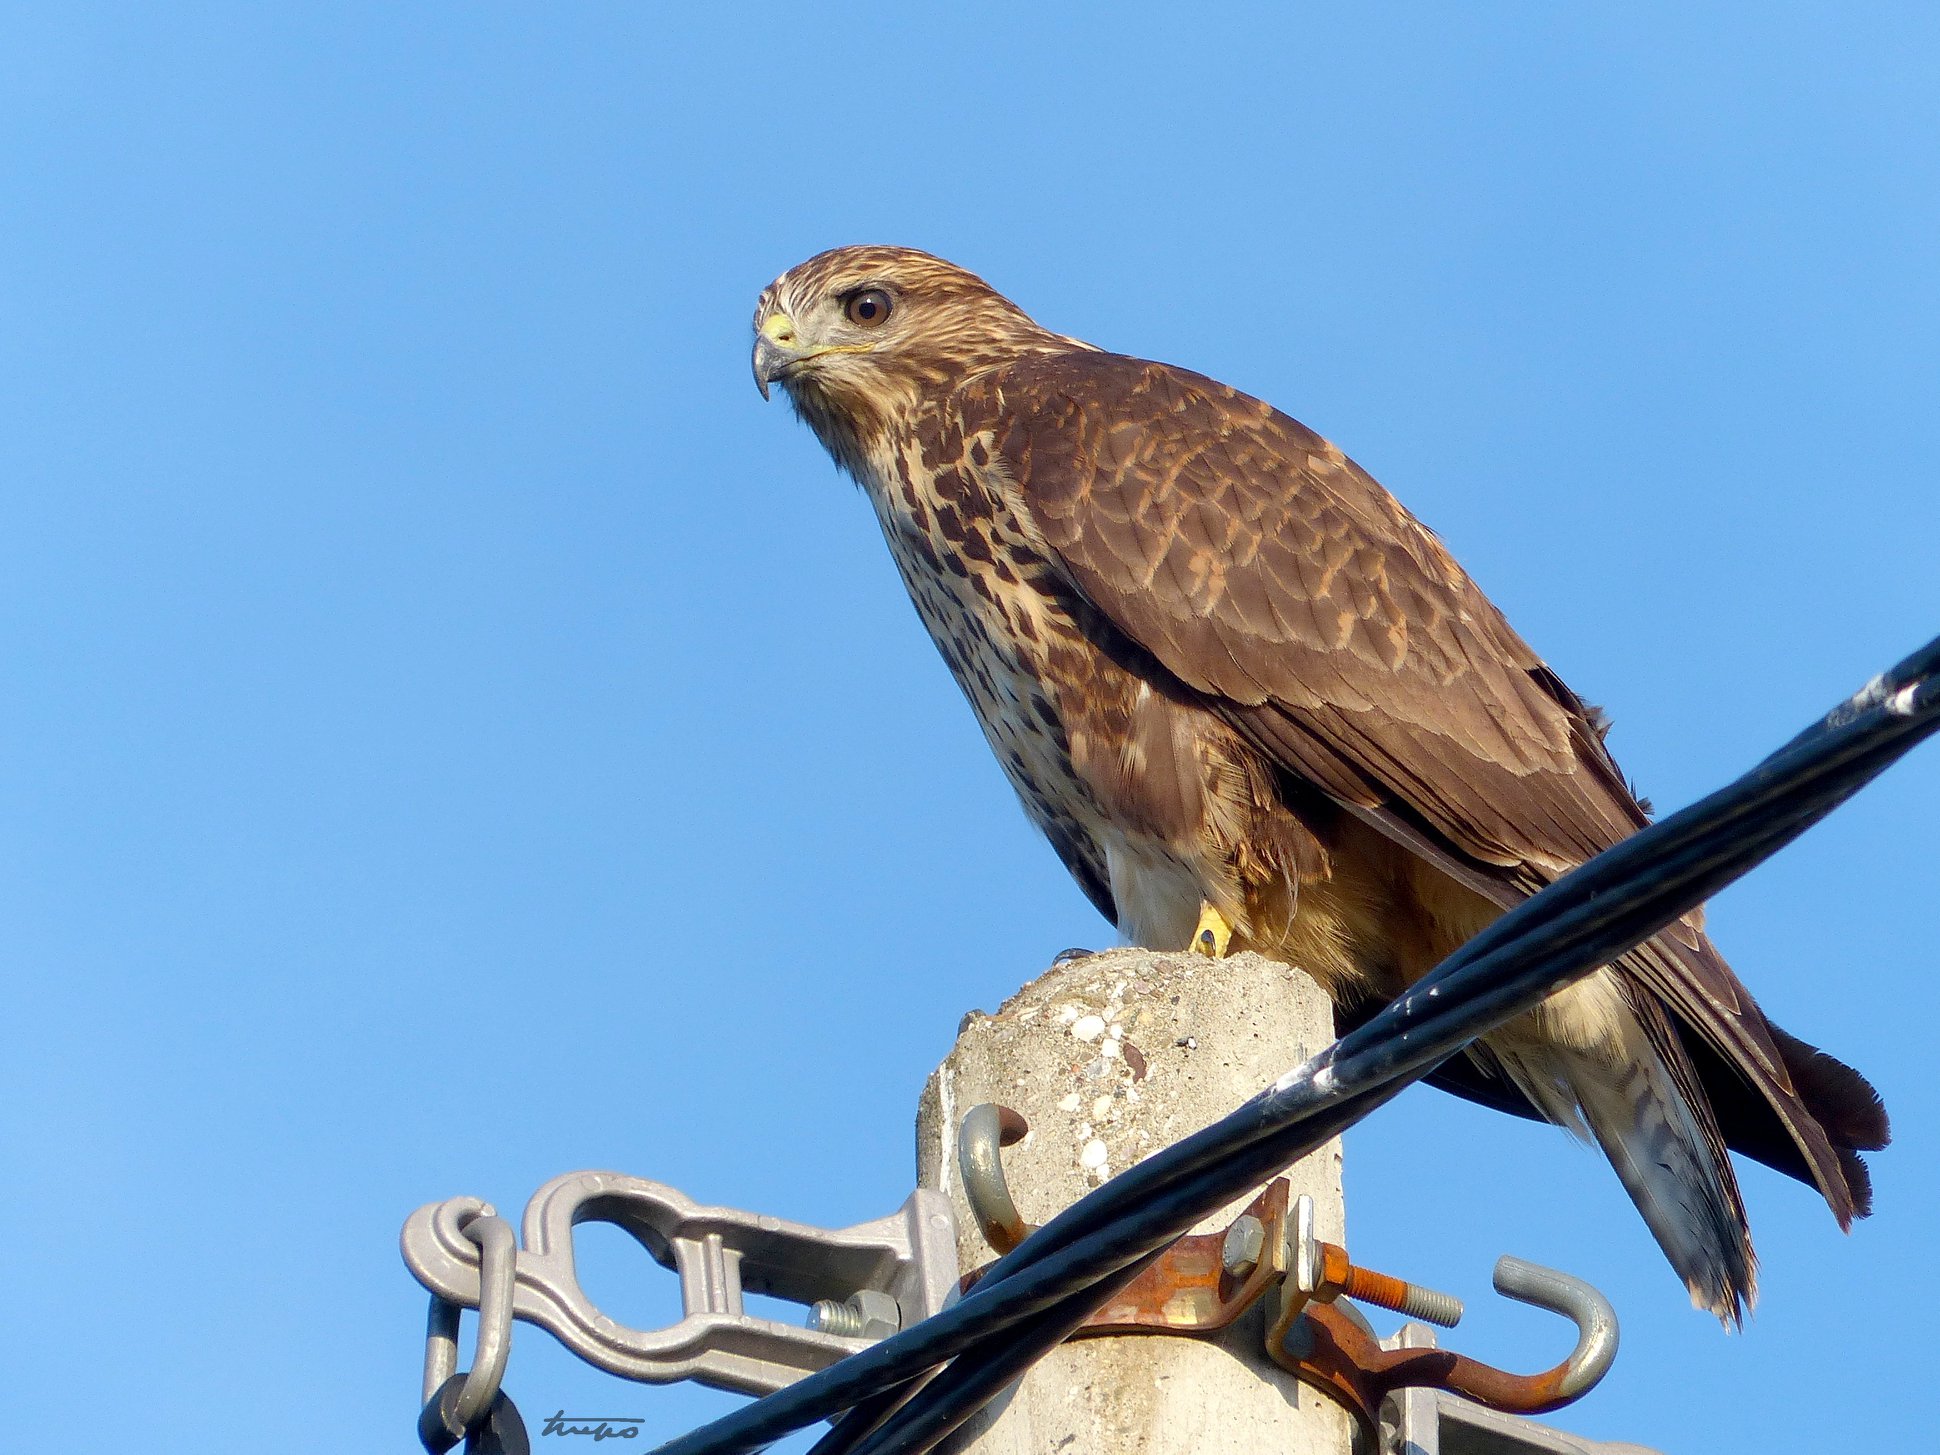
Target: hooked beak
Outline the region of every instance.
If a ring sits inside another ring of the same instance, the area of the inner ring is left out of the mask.
[[[770,383],[779,378],[785,378],[790,368],[804,356],[797,347],[798,339],[793,319],[784,312],[777,311],[768,315],[759,326],[753,350],[752,365],[755,382],[764,400],[770,398]]]

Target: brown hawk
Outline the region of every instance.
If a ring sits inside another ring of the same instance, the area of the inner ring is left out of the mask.
[[[1600,719],[1526,645],[1430,531],[1332,444],[1266,404],[1191,371],[1111,353],[1044,329],[971,273],[912,249],[852,246],[812,257],[763,291],[754,317],[757,385],[783,384],[800,416],[868,495],[911,596],[1029,813],[1100,911],[1136,944],[1156,949],[1255,949],[1311,972],[1348,1016],[1387,1000],[1513,904],[1645,825],[1647,815],[1604,747]],[[1597,1140],[1697,1304],[1734,1324],[1755,1294],[1755,1259],[1727,1145],[1818,1187],[1843,1227],[1870,1209],[1864,1151],[1888,1140],[1881,1101],[1859,1073],[1770,1024],[1692,916],[1483,1040],[1439,1079],[1470,1098],[1556,1123]]]

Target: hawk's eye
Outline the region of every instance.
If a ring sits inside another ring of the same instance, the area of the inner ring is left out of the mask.
[[[892,300],[885,290],[878,288],[860,290],[848,299],[845,306],[845,314],[849,321],[860,326],[870,328],[879,326],[888,319],[892,310]]]

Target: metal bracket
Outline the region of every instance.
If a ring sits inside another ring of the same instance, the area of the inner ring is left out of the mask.
[[[620,1377],[658,1384],[690,1379],[721,1389],[757,1395],[773,1392],[866,1346],[872,1339],[785,1324],[746,1313],[743,1293],[765,1294],[806,1304],[847,1303],[871,1291],[894,1301],[897,1326],[906,1327],[940,1310],[956,1296],[955,1224],[943,1194],[920,1188],[889,1217],[837,1231],[734,1209],[699,1205],[667,1185],[611,1172],[576,1172],[554,1179],[536,1192],[522,1215],[523,1249],[516,1254],[512,1316],[544,1327],[582,1359]],[[576,1223],[609,1222],[630,1233],[658,1263],[679,1273],[685,1317],[657,1331],[629,1329],[598,1311],[576,1280],[571,1233]],[[400,1245],[407,1267],[434,1294],[458,1306],[479,1306],[479,1249],[462,1228],[489,1207],[475,1198],[457,1198],[419,1208],[405,1223]],[[886,1305],[877,1298],[863,1327],[872,1335],[884,1332]]]
[[[1283,1176],[1269,1183],[1223,1233],[1182,1236],[1107,1304],[1092,1314],[1071,1337],[1142,1332],[1207,1335],[1225,1328],[1277,1283],[1285,1290],[1277,1339],[1308,1300],[1348,1296],[1451,1327],[1461,1318],[1462,1306],[1456,1298],[1350,1264],[1344,1248],[1316,1239],[1312,1198],[1304,1195],[1290,1202],[1292,1184]],[[999,1254],[1009,1253],[1032,1229],[1019,1212],[1008,1187],[1000,1149],[1026,1137],[1029,1123],[1011,1108],[982,1103],[968,1110],[958,1130],[959,1165],[965,1197],[987,1243]],[[981,1268],[963,1279],[965,1291],[983,1274]]]
[[[1284,1272],[1266,1257],[1249,1267],[1229,1268],[1225,1254],[1229,1232],[1181,1236],[1164,1254],[1089,1318],[1071,1337],[1076,1338],[1137,1332],[1210,1335],[1233,1324]],[[1282,1177],[1267,1185],[1240,1217],[1256,1219],[1272,1235],[1277,1233],[1286,1215],[1290,1184]]]
[[[1281,1177],[1268,1184],[1233,1225],[1253,1233],[1254,1252],[1244,1260],[1228,1250],[1234,1231],[1183,1236],[1073,1333],[1072,1338],[1143,1332],[1209,1335],[1229,1326],[1285,1273],[1285,1263],[1274,1251],[1284,1247],[1291,1183]],[[980,1103],[965,1114],[958,1133],[958,1159],[965,1197],[987,1244],[998,1254],[1008,1253],[1033,1230],[1017,1209],[1007,1183],[1000,1149],[1022,1140],[1029,1130],[1027,1121],[1011,1107]],[[979,1268],[962,1278],[966,1292],[986,1270]]]

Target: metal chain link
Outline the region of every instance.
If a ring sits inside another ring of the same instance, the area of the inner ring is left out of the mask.
[[[480,1292],[477,1333],[472,1362],[454,1394],[448,1388],[456,1377],[460,1306],[435,1294],[430,1297],[419,1424],[420,1437],[430,1455],[442,1455],[482,1427],[502,1394],[500,1387],[509,1356],[516,1263],[516,1238],[510,1225],[487,1205],[460,1223],[461,1232],[480,1248]]]

